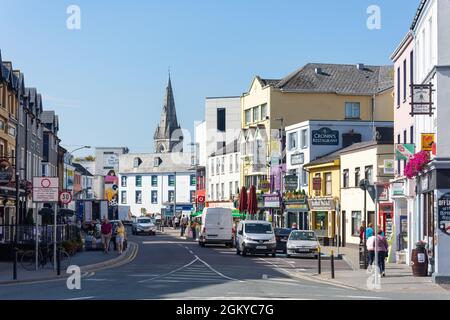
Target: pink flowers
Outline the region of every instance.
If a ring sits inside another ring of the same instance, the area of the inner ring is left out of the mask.
[[[404,174],[408,179],[412,179],[417,176],[419,175],[419,174],[430,161],[430,155],[428,151],[421,151],[413,156],[409,161],[405,167]]]

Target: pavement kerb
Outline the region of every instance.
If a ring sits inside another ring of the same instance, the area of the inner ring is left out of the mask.
[[[137,255],[138,250],[138,246],[135,242],[130,242],[125,254],[109,260],[102,262],[90,265],[81,266],[80,268],[82,272],[82,277],[88,276],[90,272],[95,271],[116,267],[130,262],[134,260]],[[48,281],[65,280],[69,276],[65,274],[62,269],[60,277],[56,275],[44,277],[39,277],[30,279],[16,280],[12,280],[0,281],[0,286],[6,285],[19,284],[26,284],[44,282]]]

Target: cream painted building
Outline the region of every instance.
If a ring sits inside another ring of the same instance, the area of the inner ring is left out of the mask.
[[[393,164],[394,154],[394,147],[392,143],[387,143],[370,141],[355,144],[341,151],[340,156],[341,193],[340,218],[342,229],[339,231],[342,236],[342,242],[348,244],[360,244],[359,231],[363,221],[366,221],[365,208],[365,192],[360,188],[359,184],[361,180],[366,179],[372,184],[376,183],[389,184],[390,179],[394,177],[394,168]],[[378,224],[386,231],[386,235],[389,237],[392,231],[393,223],[393,204],[389,200],[389,190],[386,188],[386,192],[381,199],[379,206],[380,211]],[[368,193],[366,207],[368,223],[375,223],[375,204]]]

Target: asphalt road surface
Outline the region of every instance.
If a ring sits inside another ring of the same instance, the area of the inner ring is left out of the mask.
[[[20,284],[0,286],[0,299],[27,299],[37,300],[44,299],[67,300],[154,299],[194,299],[198,300],[215,299],[239,300],[244,299],[267,299],[332,300],[365,299],[375,300],[384,299],[424,299],[406,292],[402,294],[391,294],[360,290],[311,279],[308,275],[317,272],[317,261],[313,259],[288,259],[281,254],[276,257],[256,256],[243,257],[235,255],[235,250],[220,246],[201,248],[195,242],[181,239],[173,233],[153,236],[130,236],[128,240],[136,242],[139,246],[138,254],[132,262],[119,267],[95,272],[81,278],[81,290],[68,290],[65,280],[60,280],[28,284]],[[341,269],[349,269],[345,261],[336,261],[336,274]],[[327,273],[328,263],[324,262],[323,270]],[[301,277],[293,276],[300,272]]]

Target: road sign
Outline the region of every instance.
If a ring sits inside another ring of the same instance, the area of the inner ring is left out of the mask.
[[[73,199],[71,191],[67,190],[60,192],[59,197],[59,201],[63,204],[68,204],[73,201],[71,200]]]
[[[56,177],[33,177],[33,202],[50,203],[57,203],[59,200],[59,179]]]

